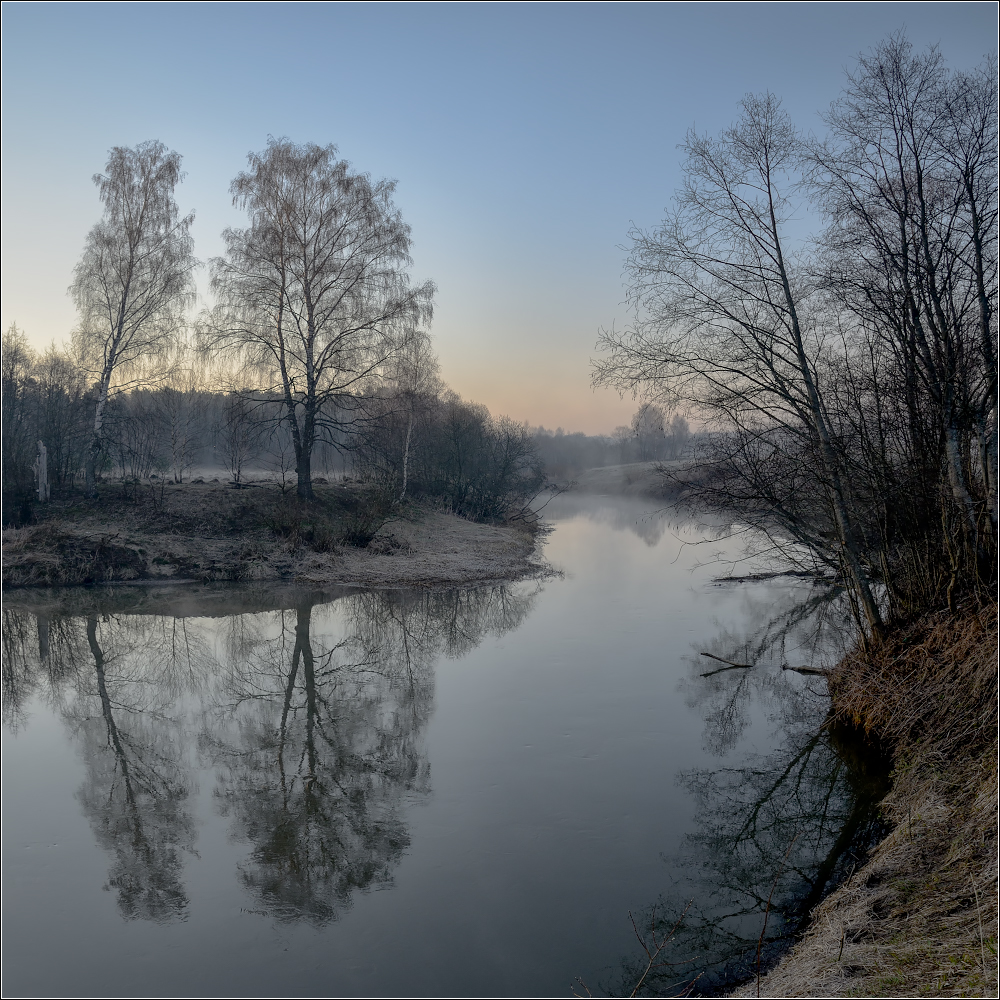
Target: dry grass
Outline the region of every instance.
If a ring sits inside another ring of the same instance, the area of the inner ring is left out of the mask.
[[[875,732],[895,746],[898,754],[932,752],[946,760],[984,746],[994,736],[997,716],[997,687],[996,664],[997,615],[995,606],[956,614],[944,611],[895,629],[887,640],[874,650],[858,649],[840,663],[829,681],[836,716]]]
[[[893,830],[863,867],[814,910],[808,932],[784,960],[761,981],[759,995],[771,997],[997,996],[997,617],[996,607],[930,616],[900,628],[876,650],[857,650],[840,664],[831,678],[834,714],[876,733],[894,749],[896,764],[892,790],[882,805]],[[756,996],[759,987],[752,982],[732,995]]]
[[[539,532],[519,528],[471,523],[444,511],[411,505],[386,523],[370,523],[370,508],[362,489],[333,485],[317,487],[318,503],[303,506],[271,485],[236,491],[216,482],[166,486],[127,497],[115,488],[107,489],[96,505],[78,501],[48,504],[43,523],[3,532],[3,586],[57,586],[139,580],[244,581],[293,581],[307,584],[384,586],[443,586],[509,580],[544,572],[544,566],[534,555]],[[367,544],[349,544],[361,537]]]

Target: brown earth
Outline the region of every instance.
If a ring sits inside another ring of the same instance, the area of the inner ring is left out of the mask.
[[[56,586],[124,581],[227,581],[282,580],[311,585],[442,586],[508,580],[547,572],[535,549],[544,532],[531,525],[493,525],[474,523],[426,504],[393,505],[364,484],[315,484],[316,503],[302,504],[275,485],[263,484],[236,490],[227,484],[197,482],[185,484],[136,485],[127,491],[118,486],[103,486],[96,501],[75,497],[36,507],[37,524],[3,531],[3,587]]]

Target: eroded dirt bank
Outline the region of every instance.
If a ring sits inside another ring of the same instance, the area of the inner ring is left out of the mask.
[[[870,654],[860,650],[841,663],[830,678],[834,716],[861,725],[892,747],[895,760],[892,788],[882,806],[891,831],[862,866],[813,911],[806,934],[773,970],[730,994],[742,997],[832,997],[997,996],[997,618],[996,607],[930,616],[896,631],[882,647]]]
[[[218,482],[138,487],[129,494],[116,487],[105,487],[96,503],[77,499],[53,503],[40,510],[38,524],[3,531],[3,587],[50,586],[135,581],[290,581],[306,585],[345,585],[382,587],[447,586],[516,579],[546,572],[537,550],[543,533],[531,526],[477,524],[430,505],[414,503],[379,510],[380,498],[359,485],[317,484],[317,503],[305,506],[270,484],[237,490]]]

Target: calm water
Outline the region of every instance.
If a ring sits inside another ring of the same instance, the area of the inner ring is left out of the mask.
[[[676,943],[706,956],[691,974],[739,955],[760,933],[763,897],[779,878],[767,936],[780,934],[784,914],[843,865],[844,825],[867,823],[856,808],[863,782],[819,729],[826,708],[821,681],[779,669],[814,658],[823,613],[811,587],[787,580],[718,586],[740,547],[645,513],[643,502],[562,496],[546,510],[555,527],[545,552],[564,575],[543,582],[444,593],[142,588],[11,596],[4,615],[5,996],[570,996],[577,976],[597,995],[634,981],[638,950],[628,911],[645,927],[673,916],[696,896]],[[723,665],[702,652],[757,666],[699,676]]]

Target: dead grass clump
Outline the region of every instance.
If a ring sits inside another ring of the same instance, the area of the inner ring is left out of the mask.
[[[291,545],[304,547],[318,553],[334,552],[342,545],[366,549],[385,525],[399,515],[398,505],[390,493],[375,483],[347,488],[340,486],[317,490],[314,501],[304,502],[294,499],[285,499],[272,505],[264,520],[270,531],[276,536],[287,540]]]
[[[996,655],[997,645],[997,610],[995,606],[955,614],[947,611],[929,615],[896,630],[875,649],[858,649],[839,664],[829,680],[836,718],[862,727],[894,745],[897,754],[911,752],[919,747],[946,760],[982,748],[994,736],[997,711]]]
[[[147,560],[144,552],[121,542],[118,531],[85,535],[69,533],[56,524],[46,523],[32,528],[19,529],[17,536],[8,540],[8,532],[4,537],[4,586],[53,586],[135,580],[147,575]]]

